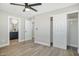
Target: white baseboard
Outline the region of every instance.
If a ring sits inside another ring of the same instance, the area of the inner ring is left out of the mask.
[[[0,48],[3,47],[10,45],[8,44],[10,43],[6,43],[1,45],[0,44]]]
[[[72,44],[68,44],[68,46],[77,47],[79,46]]]
[[[19,42],[21,42],[25,41],[24,38],[23,40],[19,40]]]
[[[47,46],[50,46],[50,44],[48,43],[36,41],[33,43],[36,43]]]
[[[28,40],[24,39],[23,40],[19,40],[19,42],[28,41],[29,40],[33,40],[31,39],[26,39]]]

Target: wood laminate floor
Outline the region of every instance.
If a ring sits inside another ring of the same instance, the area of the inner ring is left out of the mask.
[[[19,43],[18,42],[14,44],[12,44],[6,47],[0,48],[0,55],[3,56],[78,56],[77,52],[76,51],[72,49],[64,50],[59,48],[53,47],[49,47],[38,44],[37,44],[32,41],[28,41]],[[17,41],[12,41],[15,42]]]

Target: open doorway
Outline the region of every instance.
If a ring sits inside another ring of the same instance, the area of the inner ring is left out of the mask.
[[[68,14],[67,17],[67,49],[75,50],[77,53],[78,43],[78,13],[76,12],[74,13]]]
[[[50,45],[52,48],[53,44],[53,17],[50,17]]]
[[[19,37],[19,19],[15,17],[9,17],[8,20],[8,24],[9,28],[8,33],[9,31],[9,41],[10,45],[12,45],[17,44],[19,40],[18,41]]]
[[[34,41],[32,39],[32,20],[28,19],[26,19],[25,22],[25,41],[32,40],[30,41]]]

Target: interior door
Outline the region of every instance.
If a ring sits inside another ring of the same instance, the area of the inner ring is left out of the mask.
[[[31,40],[32,38],[32,24],[31,20],[25,20],[25,40]]]
[[[68,24],[68,40],[67,41],[69,46],[77,47],[78,45],[78,34],[77,36],[78,32],[78,24],[77,26],[78,22],[79,21],[69,21]]]
[[[67,47],[67,25],[66,14],[57,14],[59,15],[54,15],[53,20],[53,46],[56,47],[64,49],[68,48]]]

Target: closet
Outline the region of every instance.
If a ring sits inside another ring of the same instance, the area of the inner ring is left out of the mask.
[[[67,14],[67,49],[69,47],[76,48],[77,50],[78,46],[78,12],[74,12],[76,13]]]

